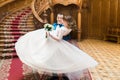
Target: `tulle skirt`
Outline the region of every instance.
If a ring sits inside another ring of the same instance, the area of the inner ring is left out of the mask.
[[[19,38],[17,42],[15,43],[15,47],[17,54],[22,62],[41,72],[59,73],[67,73],[71,72],[80,71],[90,67],[95,67],[98,63],[91,57],[86,53],[81,50],[75,46],[64,40],[57,41],[49,37],[46,38],[45,30],[44,29],[40,29],[38,30],[34,30],[36,31],[29,32],[23,36]]]

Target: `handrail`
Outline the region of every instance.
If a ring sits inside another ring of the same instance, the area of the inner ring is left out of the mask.
[[[14,0],[1,0],[0,3],[0,7],[1,7],[11,2],[16,1]]]
[[[23,9],[30,6],[29,4],[27,5],[22,7],[11,11],[4,16],[4,17],[0,19],[0,23],[7,17],[15,12],[21,10],[19,9]]]
[[[48,10],[46,9],[50,8],[48,1],[46,4],[44,4],[38,12],[40,15],[44,10]]]
[[[32,11],[34,15],[40,22],[44,23],[43,19],[39,17],[38,13],[35,11],[35,9],[34,4],[36,0],[33,0],[31,6]]]
[[[36,20],[37,18],[39,22],[40,20],[41,23],[45,23],[44,20],[38,15],[41,14],[43,12],[45,11],[43,10],[48,10],[46,9],[50,8],[49,1],[47,0],[43,0],[40,2],[37,12],[35,9],[35,5],[34,7],[36,0],[33,0],[31,6],[32,11],[34,16],[35,16]],[[44,4],[44,5],[43,6],[43,4]]]

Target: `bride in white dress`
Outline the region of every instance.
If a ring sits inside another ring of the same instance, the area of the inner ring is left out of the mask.
[[[15,43],[15,47],[17,54],[22,62],[26,64],[34,69],[35,69],[40,72],[55,73],[69,73],[77,71],[80,71],[86,69],[90,67],[94,67],[98,64],[94,59],[84,52],[75,46],[66,41],[61,38],[71,32],[71,29],[69,27],[71,26],[70,21],[71,23],[72,19],[71,17],[64,17],[63,20],[64,27],[57,27],[56,30],[55,30],[48,32],[47,33],[47,38],[44,36],[46,36],[46,32],[44,28],[42,29],[37,30],[29,32],[18,39],[19,40]]]

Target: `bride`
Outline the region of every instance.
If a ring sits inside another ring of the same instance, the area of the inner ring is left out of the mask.
[[[90,67],[94,67],[98,64],[94,59],[84,52],[75,46],[66,41],[62,39],[62,37],[70,33],[71,31],[70,27],[74,25],[72,23],[73,19],[70,17],[72,16],[64,16],[63,18],[63,22],[64,26],[62,27],[57,27],[56,30],[48,31],[46,35],[46,30],[44,28],[42,29],[37,30],[29,32],[18,39],[19,40],[15,43],[15,47],[17,54],[22,62],[26,64],[34,69],[35,69],[39,72],[56,73],[69,73],[77,71],[81,71]],[[47,34],[47,38],[45,37]]]

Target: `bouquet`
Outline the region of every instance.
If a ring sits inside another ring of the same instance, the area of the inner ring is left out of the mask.
[[[53,29],[53,25],[47,23],[47,24],[44,25],[44,29],[46,30],[46,39],[47,37],[47,32],[54,30]]]

